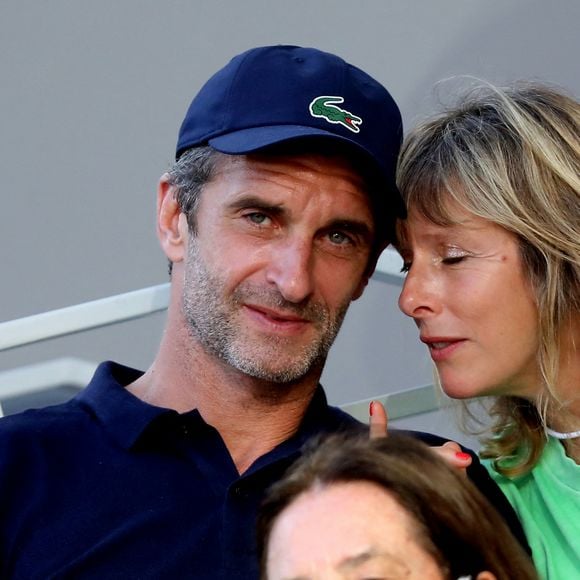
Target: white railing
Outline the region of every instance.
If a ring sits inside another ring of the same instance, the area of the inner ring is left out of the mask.
[[[143,317],[167,308],[169,301],[169,284],[167,283],[18,319],[0,323],[0,352],[49,339],[76,333]],[[62,358],[54,360],[0,372],[0,400],[65,384],[82,388],[86,385],[97,363],[71,358]],[[441,404],[432,385],[419,387],[374,398],[388,406],[390,418],[396,419],[437,409]],[[397,253],[388,249],[380,257],[375,275],[376,279],[399,285],[402,283],[401,260]],[[369,399],[342,406],[360,420],[367,421]]]
[[[43,313],[2,323],[0,323],[0,352],[9,349],[30,344],[44,340],[76,333],[143,317],[167,308],[169,301],[169,283],[167,283],[138,290]]]

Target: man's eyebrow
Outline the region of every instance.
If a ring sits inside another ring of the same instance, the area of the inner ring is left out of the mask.
[[[283,205],[269,202],[260,197],[253,195],[243,195],[231,201],[228,205],[229,208],[233,210],[238,210],[252,207],[260,209],[268,210],[275,213],[284,213]]]
[[[325,229],[332,230],[336,229],[340,230],[344,230],[370,239],[374,235],[371,227],[364,221],[347,218],[343,219],[339,219],[333,220]]]

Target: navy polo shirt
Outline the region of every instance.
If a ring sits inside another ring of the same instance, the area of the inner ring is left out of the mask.
[[[44,579],[51,578],[202,578],[258,578],[258,565],[254,547],[255,515],[265,489],[288,468],[306,439],[317,433],[359,424],[344,412],[328,406],[322,388],[318,388],[297,434],[255,462],[241,478],[218,432],[201,418],[196,410],[183,414],[146,404],[123,388],[142,373],[111,362],[100,365],[89,386],[69,403],[8,417],[0,421],[0,578]]]
[[[204,421],[196,410],[183,414],[146,404],[123,388],[142,374],[138,371],[109,362],[100,365],[87,389],[65,404],[0,419],[0,577],[32,580],[53,578],[150,579],[258,579],[258,564],[255,549],[255,516],[265,489],[283,474],[307,439],[315,434],[349,428],[360,428],[361,424],[339,409],[328,406],[322,387],[318,388],[297,433],[258,460],[240,477],[218,432]],[[477,477],[487,477],[500,501],[505,499],[478,463]],[[441,439],[423,435],[435,444]]]

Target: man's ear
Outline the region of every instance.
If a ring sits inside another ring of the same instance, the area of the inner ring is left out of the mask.
[[[185,257],[188,232],[186,216],[182,213],[175,197],[175,187],[169,183],[169,178],[168,174],[164,174],[160,179],[157,192],[157,235],[161,246],[168,259],[173,263],[182,261]]]

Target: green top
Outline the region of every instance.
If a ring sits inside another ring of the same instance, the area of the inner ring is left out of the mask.
[[[483,461],[490,474],[505,494],[520,518],[533,554],[534,563],[541,578],[552,580],[580,580],[580,466],[565,454],[564,446],[556,439],[550,437],[538,463],[533,470],[523,477],[511,480],[497,473],[487,459]]]

